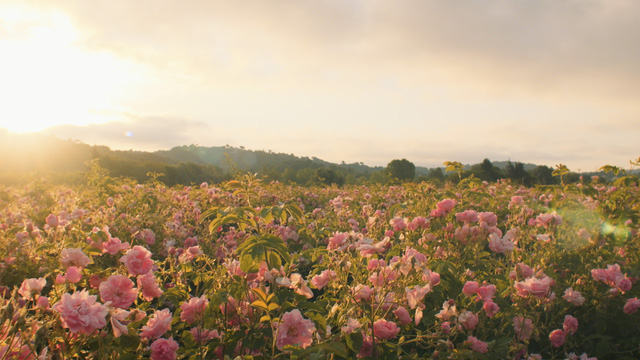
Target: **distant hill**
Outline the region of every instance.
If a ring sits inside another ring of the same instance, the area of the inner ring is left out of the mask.
[[[43,175],[62,177],[66,181],[72,173],[77,180],[87,168],[87,161],[98,159],[100,166],[108,170],[111,176],[129,177],[141,182],[147,181],[149,172],[163,174],[159,179],[169,185],[180,184],[197,184],[204,181],[217,182],[229,179],[237,172],[252,172],[272,180],[303,184],[318,182],[335,183],[387,182],[385,168],[381,166],[368,166],[361,162],[336,164],[314,157],[300,157],[295,155],[261,150],[250,150],[243,147],[220,146],[208,147],[193,145],[178,146],[171,149],[151,152],[130,150],[126,151],[112,150],[107,146],[89,145],[73,140],[65,140],[42,134],[14,134],[0,128],[0,183],[15,182],[26,176]],[[551,176],[551,168],[534,164],[505,161],[489,161],[488,167],[481,164],[464,165],[464,176],[474,175],[482,179],[491,181],[501,178],[509,178],[525,184],[552,183],[557,180]],[[444,167],[432,168],[416,166],[416,178],[441,181],[448,180],[456,181],[457,175],[452,173],[444,174]],[[612,179],[611,174],[596,173],[604,179]]]

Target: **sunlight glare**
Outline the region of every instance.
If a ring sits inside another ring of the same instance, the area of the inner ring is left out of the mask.
[[[0,7],[0,60],[0,94],[3,104],[0,108],[0,126],[15,132],[30,132],[64,124],[85,125],[113,120],[114,109],[113,105],[117,92],[138,78],[137,65],[122,60],[112,53],[106,52],[92,53],[84,50],[78,45],[83,35],[73,24],[67,16],[59,12],[12,6],[14,7]]]

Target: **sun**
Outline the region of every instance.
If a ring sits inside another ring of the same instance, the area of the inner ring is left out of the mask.
[[[14,5],[0,6],[0,83],[0,98],[3,104],[0,108],[0,126],[14,132],[28,132],[39,131],[49,127],[66,124],[85,125],[113,120],[112,115],[118,112],[116,101],[119,91],[136,81],[137,65],[108,52],[90,52],[82,47],[83,32],[77,28],[66,14],[55,10]]]

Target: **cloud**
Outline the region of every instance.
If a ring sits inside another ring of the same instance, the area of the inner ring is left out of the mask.
[[[476,163],[486,157],[552,164],[563,158],[587,169],[587,163],[619,162],[638,156],[631,147],[640,131],[638,127],[640,84],[640,54],[636,46],[640,32],[640,2],[624,0],[525,0],[521,1],[351,0],[192,1],[188,3],[114,0],[97,4],[78,0],[28,0],[43,7],[56,8],[68,15],[80,33],[75,46],[87,51],[113,54],[146,68],[145,81],[126,88],[128,98],[122,107],[138,114],[167,114],[167,125],[156,125],[147,117],[125,118],[118,124],[56,128],[96,140],[101,135],[109,136],[98,142],[115,147],[166,147],[191,143],[210,146],[225,144],[319,157],[334,161],[360,161],[383,166],[394,158],[405,157],[419,165],[440,165],[445,159]],[[122,137],[127,130],[135,136]]]
[[[212,129],[205,123],[176,118],[157,116],[149,116],[141,117],[129,115],[130,121],[126,122],[111,122],[84,126],[66,125],[57,126],[46,129],[42,132],[64,139],[68,138],[82,141],[89,144],[106,145],[114,149],[129,149],[150,151],[170,148],[174,146],[191,144],[198,134],[205,134]]]
[[[58,3],[86,33],[82,45],[90,49],[115,51],[126,57],[133,57],[170,73],[191,75],[205,79],[256,85],[256,78],[269,83],[269,76],[274,74],[279,85],[301,86],[304,82],[322,85],[327,72],[357,83],[386,74],[421,83],[435,77],[455,79],[457,85],[505,92],[522,91],[529,93],[557,92],[602,95],[603,89],[615,97],[630,91],[638,92],[640,54],[635,46],[640,29],[640,3],[622,0],[592,1],[503,1],[480,2],[474,0],[450,1],[418,0],[381,1],[333,0],[317,2],[312,0],[253,2],[197,1],[188,3],[115,0],[98,6],[81,1],[63,1]]]

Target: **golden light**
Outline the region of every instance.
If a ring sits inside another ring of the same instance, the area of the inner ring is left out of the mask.
[[[53,126],[65,124],[83,125],[109,121],[114,111],[113,102],[119,92],[137,79],[137,65],[127,62],[108,52],[94,53],[86,51],[80,46],[83,34],[64,13],[16,5],[0,6],[0,97],[2,104],[0,108],[0,126],[15,132],[26,132],[37,131]]]

